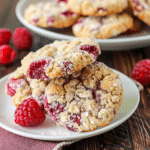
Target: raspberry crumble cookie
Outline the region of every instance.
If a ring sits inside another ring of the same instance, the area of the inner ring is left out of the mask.
[[[108,16],[103,17],[95,16],[81,17],[72,27],[73,32],[75,36],[80,37],[91,37],[99,39],[103,39],[108,38],[119,35],[120,34],[125,32],[131,28],[132,28],[133,24],[133,20],[131,16],[126,13],[122,13],[120,14],[115,14]]]
[[[148,25],[150,26],[150,0],[129,0],[129,2],[134,12],[134,15],[137,16],[137,17]]]
[[[43,110],[44,106],[44,95],[47,84],[48,86],[49,80],[45,81],[37,80],[28,78],[24,75],[22,71],[22,67],[20,67],[11,75],[6,84],[6,94],[10,95],[12,98],[13,104],[17,107],[23,100],[27,98],[31,98],[37,101],[39,105]]]
[[[102,63],[98,62],[94,62],[96,63],[91,64],[79,71],[67,76],[58,78],[52,79],[46,88],[45,95],[45,103],[44,107],[47,112],[54,121],[59,125],[63,125],[68,129],[75,132],[92,131],[99,127],[103,127],[108,125],[115,117],[118,112],[124,97],[124,93],[123,89],[122,84],[119,78],[119,75]]]
[[[128,4],[128,0],[68,0],[67,6],[73,11],[81,15],[87,15],[85,16],[89,15],[100,16],[104,16],[113,14],[122,12],[126,7],[127,9]]]
[[[54,78],[64,76],[80,70],[85,67],[89,64],[95,62],[101,52],[99,46],[93,39],[87,38],[77,38],[72,41],[55,41],[54,43],[47,45],[40,49],[36,52],[30,52],[22,61],[22,66],[24,74],[28,76],[29,78],[33,79],[37,79],[46,80],[50,78]]]
[[[74,13],[68,9],[65,2],[53,3],[55,2],[40,2],[38,3],[29,5],[29,6],[26,10],[24,16],[25,20],[31,24],[37,26],[47,28],[53,27],[56,28],[62,28],[71,26],[78,18],[79,16],[78,14]]]

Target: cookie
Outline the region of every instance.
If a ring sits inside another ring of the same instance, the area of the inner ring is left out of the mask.
[[[129,2],[131,6],[135,16],[137,16],[137,17],[148,25],[150,26],[150,0],[129,0]]]
[[[104,16],[113,14],[122,12],[126,7],[127,9],[128,3],[128,1],[126,0],[68,0],[67,6],[74,12],[79,14],[81,15],[85,15],[85,16],[89,15],[94,16]]]
[[[55,3],[51,2],[40,2],[38,3],[29,5],[29,6],[26,10],[24,15],[24,19],[29,23],[35,26],[37,26],[47,28],[53,27],[54,28],[62,28],[71,26],[74,22],[78,19],[79,15],[70,11],[64,2]]]
[[[133,34],[138,32],[141,31],[142,26],[141,22],[140,18],[139,20],[136,16],[134,16],[131,6],[130,8],[130,4],[129,7],[124,11],[127,13],[131,15],[133,19],[133,24],[132,28],[130,28],[126,33],[125,31],[125,34],[130,35],[128,34]],[[123,33],[123,34],[124,34],[124,33]]]
[[[28,76],[29,78],[33,79],[37,79],[46,80],[49,78],[54,78],[64,76],[80,70],[90,64],[96,61],[97,58],[101,52],[100,51],[99,45],[92,39],[88,38],[77,38],[72,41],[56,41],[53,43],[45,46],[36,52],[31,52],[21,61],[24,74]]]
[[[44,107],[47,112],[50,116],[58,125],[65,126],[70,130],[76,132],[88,131],[92,131],[99,127],[103,127],[108,125],[115,117],[118,112],[124,97],[124,93],[123,89],[122,84],[119,78],[119,75],[102,63],[98,62],[93,63],[95,64],[90,64],[86,67],[79,71],[65,77],[63,77],[52,79],[46,88],[45,95],[45,103]]]
[[[133,19],[133,24],[132,28],[131,28],[124,33],[122,34],[125,35],[131,35],[132,33],[132,35],[136,33],[141,31],[142,26],[141,22],[138,18],[134,17],[133,16],[134,21]]]
[[[24,99],[29,98],[29,97],[35,99],[38,103],[39,105],[43,110],[44,106],[44,95],[46,87],[47,86],[49,82],[48,80],[46,81],[37,80],[28,78],[24,75],[22,71],[22,67],[20,67],[11,75],[6,84],[5,92],[12,97],[13,104],[17,107]]]
[[[119,35],[120,34],[127,31],[128,29],[132,28],[133,24],[133,20],[131,16],[126,13],[122,13],[124,14],[116,14],[104,17],[99,17],[97,16],[93,17],[95,16],[82,17],[72,26],[72,30],[75,36],[80,37],[91,37],[99,39],[104,39]]]

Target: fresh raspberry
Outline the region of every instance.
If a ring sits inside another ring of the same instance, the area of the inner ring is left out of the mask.
[[[6,91],[8,95],[13,96],[16,94],[17,89],[18,89],[23,86],[21,85],[25,83],[27,84],[26,80],[24,79],[15,79],[11,78],[7,81],[6,86],[6,90],[8,91]]]
[[[30,98],[23,100],[22,103],[21,102],[15,112],[15,123],[25,127],[34,126],[35,126],[42,123],[42,121],[43,123],[46,117],[45,115],[41,110],[41,109],[38,104],[34,99]]]
[[[47,97],[45,97],[45,103],[44,107],[47,112],[51,118],[52,119],[57,122],[58,120],[59,122],[59,114],[64,111],[64,109],[65,105],[58,102],[48,103]]]
[[[28,70],[28,74],[27,75],[32,79],[41,79],[44,80],[49,78],[46,76],[46,69],[49,65],[51,61],[51,59],[40,59],[42,60],[32,62],[29,67]]]
[[[146,85],[150,84],[150,59],[144,59],[146,60],[142,60],[137,63],[133,70],[132,74],[132,78],[141,83],[142,85]]]
[[[18,49],[23,50],[30,49],[32,45],[33,41],[33,37],[30,31],[27,29],[23,27],[20,27],[16,29],[15,30],[13,34],[13,43]]]
[[[10,44],[9,43],[11,36],[11,30],[3,28],[0,28],[0,45],[6,44]]]
[[[70,117],[70,121],[74,123],[77,123],[79,126],[82,125],[81,120],[81,114],[72,114]],[[77,127],[76,129],[73,125],[67,124],[66,125],[67,129],[75,132],[77,131]]]
[[[93,54],[95,61],[99,55],[99,51],[97,47],[95,46],[85,45],[81,45],[79,49],[87,52],[90,54]]]
[[[8,45],[4,44],[5,45],[1,45],[0,48],[0,64],[5,65],[12,63],[15,58],[16,58],[16,54],[17,54],[15,50]]]

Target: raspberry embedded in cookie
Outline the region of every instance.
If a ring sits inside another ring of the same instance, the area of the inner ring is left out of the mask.
[[[69,73],[69,72],[72,68],[73,67],[73,63],[71,61],[67,61],[62,63],[64,64],[61,66],[62,71],[65,73]]]
[[[11,78],[7,81],[6,86],[6,91],[8,95],[13,96],[16,94],[17,89],[22,87],[23,86],[23,82],[27,84],[27,83],[25,79],[15,79]]]
[[[66,17],[71,17],[74,13],[69,10],[67,10],[61,13],[61,14],[65,16]]]
[[[57,0],[57,3],[63,2],[66,3],[69,1],[67,0]]]
[[[138,1],[140,0],[133,0],[133,3],[136,5],[135,8],[136,11],[139,12],[143,11],[145,9],[143,5]]]
[[[32,97],[37,101],[37,102],[39,105],[42,111],[43,109],[44,111],[44,98],[45,94],[43,92],[43,94],[35,96]]]
[[[83,18],[80,19],[75,22],[75,24],[79,24],[83,22]]]
[[[95,61],[97,59],[99,55],[99,51],[97,47],[95,46],[85,45],[81,45],[79,49],[87,52],[91,54],[93,54]]]
[[[44,107],[48,114],[50,115],[51,119],[52,119],[57,122],[58,120],[59,122],[59,114],[64,111],[64,109],[65,105],[58,102],[48,103],[47,97],[45,97],[45,103]]]
[[[53,16],[49,17],[48,16],[47,23],[50,27],[51,25],[51,24],[55,22],[55,20]]]
[[[66,123],[66,128],[71,131],[77,132],[77,127],[76,129],[73,125],[67,124]]]
[[[100,24],[99,26],[90,30],[91,35],[94,31],[97,31],[98,32],[100,28]]]
[[[98,94],[96,90],[94,94],[95,96],[95,100],[98,104],[99,103],[101,102],[101,95],[99,93]]]
[[[138,6],[139,4],[140,6],[140,2],[137,0],[133,0],[134,3],[136,3],[134,4]]]
[[[108,10],[102,7],[98,7],[98,11],[106,11]]]
[[[74,123],[77,123],[79,126],[82,125],[81,118],[81,114],[72,114],[70,117],[70,121]],[[67,129],[72,131],[77,132],[77,127],[76,129],[73,125],[67,124],[66,125]]]
[[[81,114],[72,114],[70,117],[70,121],[78,124],[79,126],[82,125],[81,120]]]
[[[38,24],[39,20],[40,19],[34,18],[31,20],[35,25]]]
[[[40,79],[44,80],[48,79],[48,76],[46,74],[46,69],[49,65],[51,61],[51,59],[40,59],[42,60],[32,62],[29,67],[28,70],[28,71],[27,75],[32,79]]]

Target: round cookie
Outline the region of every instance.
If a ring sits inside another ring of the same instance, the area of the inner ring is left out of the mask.
[[[99,45],[92,39],[88,38],[77,38],[72,41],[56,41],[53,43],[45,46],[36,52],[35,53],[31,52],[25,57],[24,58],[21,63],[22,63],[23,70],[25,75],[32,79],[37,79],[46,80],[49,78],[54,78],[67,75],[80,70],[90,64],[96,61],[97,58],[101,52],[100,51]]]
[[[89,15],[96,16],[104,16],[113,14],[122,12],[126,7],[127,9],[128,4],[128,0],[68,0],[67,6],[73,11],[81,15],[85,15],[85,16]]]
[[[129,0],[129,2],[131,6],[135,16],[137,16],[137,17],[148,25],[150,26],[150,0]]]
[[[13,103],[16,107],[25,99],[31,97],[37,101],[39,105],[43,110],[44,106],[44,95],[46,87],[47,86],[49,82],[48,80],[46,81],[37,80],[28,78],[24,75],[22,71],[22,67],[19,67],[11,76],[8,80],[6,84],[5,90],[6,94],[10,95],[12,98]]]
[[[72,26],[72,30],[75,36],[80,37],[91,37],[99,39],[104,39],[119,35],[120,34],[127,31],[128,29],[132,28],[133,24],[133,20],[131,16],[126,13],[122,13],[124,14],[116,14],[104,17],[97,17],[99,16],[93,17],[95,16],[82,17]]]
[[[118,112],[124,97],[124,93],[123,89],[122,84],[119,78],[119,75],[102,63],[98,62],[93,63],[95,64],[90,64],[86,67],[80,71],[74,73],[65,77],[58,78],[52,79],[46,88],[45,95],[45,103],[44,107],[47,112],[50,116],[58,125],[65,126],[70,130],[75,132],[90,131],[94,130],[99,127],[103,127],[108,125],[115,117]]]
[[[56,28],[62,28],[71,26],[78,18],[80,16],[70,11],[64,2],[57,3],[49,2],[40,2],[38,3],[29,5],[29,6],[26,10],[24,16],[25,20],[31,24],[37,26],[47,28],[53,27]]]

